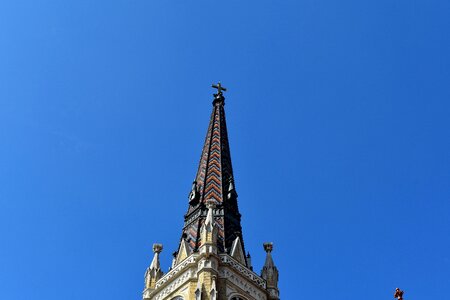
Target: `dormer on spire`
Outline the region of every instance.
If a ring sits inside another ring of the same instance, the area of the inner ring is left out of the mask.
[[[190,190],[189,197],[189,202],[191,205],[195,205],[198,201],[198,196],[199,196],[197,188],[197,183],[195,180],[192,185],[191,192]]]
[[[278,271],[273,261],[271,253],[273,249],[273,243],[264,243],[263,246],[266,253],[266,258],[265,263],[261,272],[261,277],[265,279],[267,283],[267,289],[269,293],[269,299],[277,300],[279,299],[278,280]]]
[[[148,290],[152,290],[156,287],[156,282],[163,276],[163,272],[161,271],[160,264],[159,255],[162,251],[163,249],[163,245],[161,244],[154,244],[153,247],[154,256],[152,261],[149,267],[146,272],[145,277],[145,285],[146,291]]]

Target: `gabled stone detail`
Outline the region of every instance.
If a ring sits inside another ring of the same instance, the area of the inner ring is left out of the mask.
[[[186,240],[182,239],[180,245],[176,259],[175,265],[177,265],[185,259],[191,254],[191,251],[189,246]]]
[[[157,289],[161,288],[167,284],[172,280],[175,278],[180,277],[179,273],[180,274],[184,272],[183,271],[196,264],[197,260],[197,255],[193,254],[186,259],[181,263],[174,268],[169,272],[162,277],[156,284],[156,289]]]
[[[230,255],[235,259],[242,264],[246,266],[247,265],[245,256],[243,250],[244,252],[243,247],[241,242],[239,236],[234,240],[230,253]]]

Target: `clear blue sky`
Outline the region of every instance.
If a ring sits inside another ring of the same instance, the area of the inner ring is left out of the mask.
[[[450,1],[403,0],[189,1],[126,0],[116,1],[68,0],[13,0],[0,2],[0,299],[141,299],[144,272],[152,258],[151,243],[163,242],[162,262],[165,272],[178,242],[187,205],[187,198],[197,167],[211,109],[211,83],[220,80],[228,88],[226,106],[231,148],[245,241],[258,273],[264,260],[263,241],[274,241],[274,259],[280,270],[281,299],[356,299],[375,300],[390,299],[397,285],[406,291],[404,299],[449,299],[450,290]]]

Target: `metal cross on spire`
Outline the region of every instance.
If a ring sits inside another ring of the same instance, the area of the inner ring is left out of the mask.
[[[218,91],[217,95],[221,95],[223,94],[222,91],[227,91],[227,89],[222,86],[220,82],[218,82],[217,86],[216,84],[212,84],[212,87],[217,89]]]

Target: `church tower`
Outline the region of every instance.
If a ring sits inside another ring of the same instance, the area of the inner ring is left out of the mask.
[[[263,247],[266,252],[266,260],[260,274],[255,273],[252,268],[250,253],[246,255],[241,225],[241,214],[239,213],[229,146],[224,106],[226,101],[223,92],[227,90],[219,83],[212,86],[218,90],[214,96],[213,107],[197,173],[188,197],[188,208],[184,218],[184,224],[181,237],[177,251],[173,253],[173,262],[168,272],[164,274],[160,267],[159,256],[163,249],[163,244],[153,244],[154,257],[145,274],[145,287],[143,293],[143,300],[279,300],[278,279],[278,271],[272,258],[273,243],[264,243]]]

